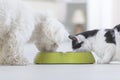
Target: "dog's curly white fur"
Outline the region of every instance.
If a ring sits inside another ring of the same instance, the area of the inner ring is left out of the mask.
[[[67,38],[68,34],[63,25],[56,19],[52,16],[47,13],[38,11],[35,11],[27,6],[22,2],[18,0],[0,0],[0,64],[11,65],[23,65],[28,63],[27,59],[24,56],[23,52],[23,48],[24,44],[28,42],[28,41],[32,42],[31,41],[35,43],[36,47],[41,51],[55,51],[57,47],[58,47],[61,42]]]

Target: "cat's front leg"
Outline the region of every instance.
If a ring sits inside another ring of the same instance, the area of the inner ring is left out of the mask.
[[[103,58],[100,59],[96,62],[99,64],[109,64],[112,59],[113,56],[115,52],[115,47],[111,47],[107,48],[104,54]]]
[[[110,61],[109,60],[99,59],[97,60],[97,64],[109,64]]]
[[[103,57],[105,58],[99,59],[97,60],[97,64],[109,64],[109,62],[110,62],[112,57],[110,56],[106,57]]]

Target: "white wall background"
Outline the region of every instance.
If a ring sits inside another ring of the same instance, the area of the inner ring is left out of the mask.
[[[120,24],[120,0],[87,0],[87,4],[88,4],[87,8],[88,14],[88,22],[87,26],[88,24],[88,29],[101,28],[99,29],[104,28],[111,28],[115,26],[116,24]]]
[[[34,0],[24,0],[24,2],[32,7],[37,10],[47,11],[45,10],[52,12],[52,14],[54,14],[60,21],[64,21],[65,20],[66,12],[66,8],[67,10],[66,5],[66,3],[62,2],[56,2],[52,1],[54,2],[50,1],[46,1]]]

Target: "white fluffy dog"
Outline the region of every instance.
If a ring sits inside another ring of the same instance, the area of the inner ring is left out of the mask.
[[[43,12],[39,12],[35,11],[27,6],[22,2],[18,0],[0,0],[0,64],[3,65],[23,65],[28,63],[27,59],[24,56],[23,51],[23,47],[25,44],[26,43],[30,41],[34,41],[35,44],[37,48],[41,51],[55,51],[61,42],[67,39],[68,34],[63,25],[52,16],[47,13]]]

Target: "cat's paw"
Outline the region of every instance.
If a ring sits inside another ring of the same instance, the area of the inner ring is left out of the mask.
[[[109,64],[109,61],[98,59],[97,62],[97,64]]]
[[[101,61],[101,59],[98,59],[97,62],[97,64],[102,64]]]

